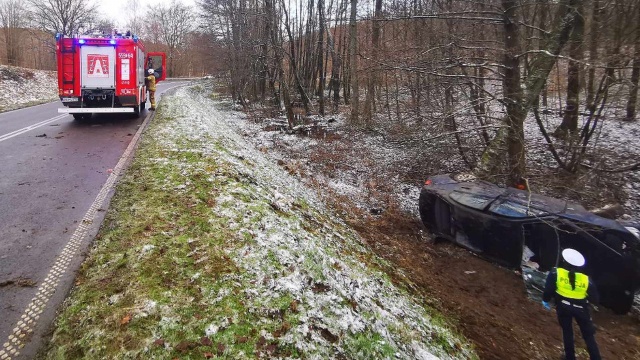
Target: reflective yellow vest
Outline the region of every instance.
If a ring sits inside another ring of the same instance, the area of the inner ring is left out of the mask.
[[[561,296],[571,299],[581,300],[587,298],[587,292],[589,281],[588,276],[584,274],[576,272],[575,275],[575,287],[576,288],[572,289],[569,277],[569,271],[565,269],[561,268],[557,268],[556,292]]]

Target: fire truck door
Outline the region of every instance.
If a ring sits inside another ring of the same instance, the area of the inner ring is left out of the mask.
[[[147,69],[153,69],[159,75],[156,81],[166,80],[166,54],[162,52],[150,52],[147,56]]]
[[[116,49],[112,46],[92,46],[86,45],[80,47],[81,77],[81,88],[104,88],[115,89],[115,55]]]

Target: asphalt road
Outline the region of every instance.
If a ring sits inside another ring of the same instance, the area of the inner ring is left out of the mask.
[[[56,113],[62,105],[60,101],[0,114],[0,346],[0,359],[27,359],[33,358],[50,329],[55,313],[71,287],[74,275],[101,223],[112,191],[112,186],[106,187],[112,171],[131,148],[127,149],[149,112],[145,111],[138,117],[128,114],[97,114],[88,122],[74,121],[71,115]],[[163,93],[187,82],[165,82],[158,84],[157,99]]]

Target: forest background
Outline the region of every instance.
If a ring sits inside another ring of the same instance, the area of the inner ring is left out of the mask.
[[[175,0],[143,8],[130,0],[124,13],[125,28],[142,38],[150,51],[167,51],[169,77],[214,76],[235,101],[259,119],[285,115],[289,130],[313,117],[346,114],[350,129],[381,133],[407,149],[407,167],[404,176],[417,178],[440,172],[468,172],[501,184],[526,186],[538,192],[575,199],[594,206],[614,202],[626,206],[626,213],[636,211],[635,188],[629,187],[640,167],[634,142],[625,141],[618,147],[600,146],[598,142],[608,131],[605,124],[636,121],[640,59],[640,0],[499,0],[480,1],[458,0],[295,0],[200,0],[192,7]],[[0,0],[0,62],[7,65],[55,70],[55,32],[70,36],[92,33],[111,34],[117,20],[101,17],[95,2],[87,0],[62,0],[36,1]],[[540,141],[526,141],[525,129],[533,123],[539,129]]]

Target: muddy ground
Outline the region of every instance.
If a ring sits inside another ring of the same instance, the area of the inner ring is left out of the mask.
[[[374,202],[383,203],[381,213],[357,206],[349,196],[326,196],[328,203],[346,216],[346,221],[356,229],[375,252],[401,271],[395,275],[398,282],[409,283],[408,287],[429,305],[439,310],[474,344],[481,359],[560,359],[562,355],[561,331],[553,311],[546,311],[540,304],[528,299],[520,272],[500,267],[478,257],[466,250],[446,242],[434,240],[415,215],[401,210],[387,191],[398,184],[384,183],[390,176],[371,176],[376,179],[366,185],[370,197],[377,197]],[[355,144],[362,137],[343,134],[336,136],[314,136],[320,143],[301,150],[293,141],[272,141],[278,145],[266,151],[276,150],[281,154],[286,154],[280,165],[321,187],[331,188],[322,183],[323,179],[339,179],[341,170],[356,167],[353,162],[365,162],[370,174],[394,174],[394,169],[376,167],[389,165],[382,162],[371,161],[363,147]],[[607,309],[601,308],[592,314],[597,330],[596,337],[604,359],[640,359],[640,318],[638,314],[616,315]],[[579,359],[587,359],[588,355],[576,325],[577,354]],[[271,126],[265,126],[262,131],[271,131],[274,140],[279,137]],[[300,165],[305,163],[307,168],[301,171]],[[259,116],[253,120],[260,124]]]
[[[540,305],[527,297],[521,275],[517,272],[496,266],[450,243],[431,241],[420,223],[413,219],[400,216],[383,216],[378,219],[361,223],[353,223],[376,252],[402,269],[416,286],[415,291],[423,296],[426,302],[438,309],[454,321],[461,332],[474,343],[481,359],[560,359],[562,354],[562,341],[561,332],[555,317],[555,311],[547,311]],[[593,316],[597,331],[596,337],[604,359],[640,359],[640,321],[636,313],[622,316],[613,314],[610,310],[600,308]],[[579,358],[588,359],[584,343],[579,338],[577,344]],[[576,334],[580,333],[576,326]]]

